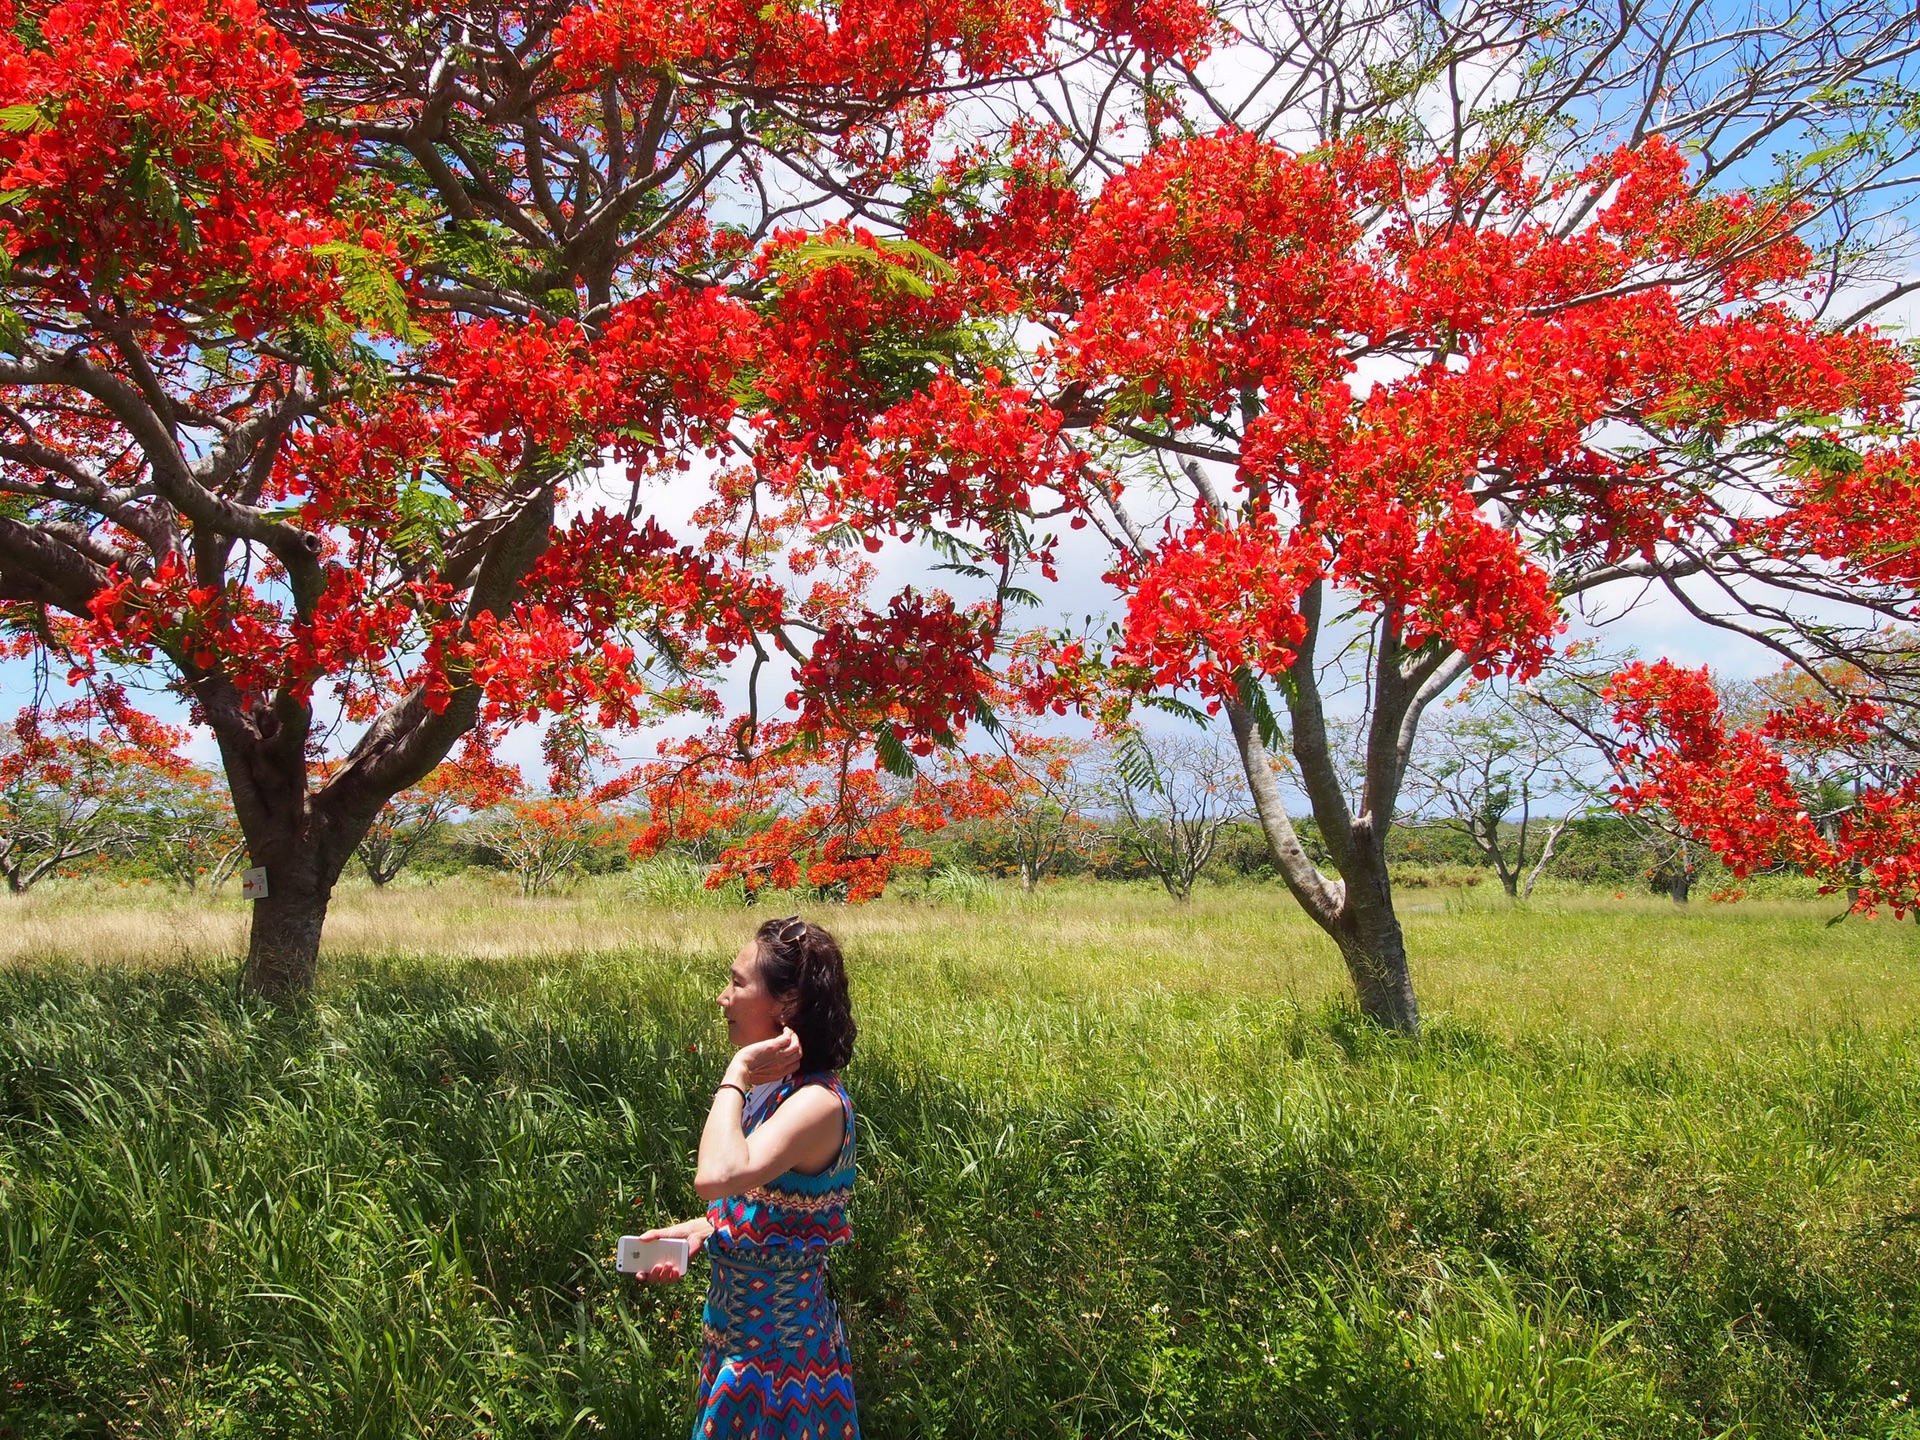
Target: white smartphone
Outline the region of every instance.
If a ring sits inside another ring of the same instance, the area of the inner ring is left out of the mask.
[[[632,1275],[644,1272],[663,1262],[671,1264],[677,1277],[684,1276],[688,1268],[690,1249],[688,1240],[683,1237],[665,1237],[647,1240],[632,1235],[619,1237],[615,1270]]]

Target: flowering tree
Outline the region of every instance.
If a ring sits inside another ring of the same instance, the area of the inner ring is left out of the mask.
[[[1032,892],[1040,881],[1071,856],[1089,858],[1100,848],[1101,828],[1087,813],[1099,796],[1092,772],[1092,747],[1086,742],[1009,730],[1003,749],[1011,771],[1004,806],[994,818],[991,830],[995,859],[1004,859],[1019,873],[1024,891]]]
[[[1890,725],[1888,700],[1865,697],[1857,675],[1829,672],[1813,694],[1797,679],[1772,698],[1792,703],[1771,705],[1743,725],[1729,718],[1707,673],[1662,662],[1634,665],[1617,677],[1609,692],[1627,739],[1617,755],[1626,779],[1620,798],[1628,810],[1658,807],[1682,830],[1712,848],[1737,878],[1782,864],[1818,880],[1823,892],[1846,891],[1850,909],[1920,915],[1920,768],[1900,726]],[[1808,762],[1845,756],[1847,798],[1836,805],[1824,767]]]
[[[797,598],[765,578],[767,554],[819,531],[810,562],[833,572],[850,523],[916,525],[972,493],[925,486],[895,502],[874,488],[906,475],[943,418],[979,411],[969,443],[997,451],[1018,440],[952,371],[952,305],[927,304],[921,254],[845,228],[824,237],[799,230],[815,201],[852,209],[916,154],[939,95],[1047,63],[1048,4],[882,0],[830,14],[786,4],[668,12],[634,0],[544,6],[258,5],[248,0],[8,0],[0,48],[0,495],[0,622],[69,659],[82,679],[152,666],[213,732],[252,859],[270,878],[253,916],[245,983],[272,998],[310,991],[332,884],[390,798],[425,779],[465,734],[556,713],[632,725],[659,708],[718,705],[697,677],[746,653],[805,659],[800,694],[831,685],[876,706],[888,684],[949,682],[990,647],[990,620],[914,594],[870,604],[849,570]],[[642,514],[642,483],[702,450],[754,458],[700,534],[682,542]],[[608,456],[626,465],[635,486],[624,512],[562,516],[566,487]],[[1165,44],[1146,10],[1087,5],[1087,32],[1120,49]],[[897,742],[923,744],[979,687],[963,676],[937,702],[900,709]],[[880,646],[943,647],[965,638],[938,673],[895,673]]]
[[[1092,92],[1064,77],[1045,101],[1049,122],[996,153],[957,157],[929,179],[914,233],[973,281],[981,301],[1048,333],[1023,378],[1096,459],[1065,504],[1106,541],[1122,619],[1109,636],[1063,636],[1027,670],[1030,698],[1122,719],[1133,705],[1200,705],[1227,715],[1281,879],[1342,951],[1364,1014],[1412,1031],[1420,1016],[1384,857],[1422,714],[1468,676],[1528,679],[1552,656],[1568,610],[1605,594],[1661,586],[1694,614],[1810,659],[1850,644],[1862,627],[1802,621],[1810,595],[1877,626],[1912,609],[1895,565],[1866,566],[1871,540],[1910,555],[1913,485],[1886,436],[1900,427],[1911,372],[1897,347],[1858,323],[1901,289],[1858,263],[1877,206],[1901,194],[1915,142],[1888,99],[1911,76],[1920,21],[1848,4],[1723,36],[1700,6],[1617,7],[1375,6],[1233,10],[1252,68],[1122,65]],[[1284,750],[1329,859],[1323,870],[1299,843],[1275,757]],[[1358,710],[1362,760],[1350,785],[1335,753],[1340,710]],[[1790,153],[1777,174],[1756,159],[1784,136]],[[1816,496],[1851,465],[1846,501]]]
[[[651,854],[669,842],[696,844],[718,837],[722,843],[704,883],[714,889],[738,878],[749,895],[762,888],[791,889],[803,883],[857,902],[878,896],[898,869],[925,869],[933,858],[919,841],[957,821],[992,818],[1005,808],[1015,781],[1007,762],[959,756],[941,770],[900,770],[867,754],[868,742],[848,731],[805,744],[788,725],[762,752],[752,753],[702,737],[668,747],[662,758],[613,788],[643,786],[651,819],[633,841],[635,854]]]
[[[0,870],[11,894],[22,894],[44,879],[113,854],[129,852],[143,837],[144,823],[157,796],[184,777],[189,769],[172,751],[183,737],[126,708],[84,697],[49,709],[29,705],[0,736]]]
[[[623,826],[590,799],[576,795],[518,796],[503,800],[483,815],[476,837],[479,844],[492,851],[515,875],[523,896],[541,895],[579,868],[593,851],[609,849],[621,841]]]
[[[379,888],[391,882],[454,815],[462,811],[480,812],[502,803],[521,786],[519,772],[496,761],[485,744],[470,744],[458,756],[445,761],[421,782],[393,796],[378,814],[358,846],[356,852],[370,880]]]
[[[1229,718],[1281,878],[1341,947],[1366,1013],[1409,1029],[1418,1016],[1384,851],[1423,711],[1467,675],[1531,677],[1552,653],[1567,600],[1607,584],[1703,569],[1765,566],[1781,543],[1750,531],[1699,471],[1698,456],[1760,436],[1800,445],[1816,418],[1850,413],[1868,425],[1897,420],[1908,372],[1895,347],[1864,332],[1834,332],[1763,298],[1763,292],[1803,282],[1809,254],[1779,206],[1693,194],[1683,158],[1662,144],[1611,154],[1552,186],[1532,177],[1522,156],[1496,153],[1422,167],[1354,145],[1307,159],[1245,134],[1170,141],[1105,186],[1041,270],[1037,301],[1060,337],[1046,359],[1062,407],[1166,460],[1162,480],[1188,498],[1146,513],[1113,480],[1088,486],[1087,515],[1111,541],[1125,616],[1109,648],[1063,643],[1052,656],[1054,693],[1082,703],[1184,689]],[[1358,793],[1341,783],[1328,711],[1328,649],[1347,649],[1340,609],[1357,640],[1368,710]],[[1335,873],[1314,866],[1294,832],[1271,753],[1287,745]],[[1798,481],[1741,453],[1744,479],[1779,496]],[[1570,210],[1589,217],[1573,228],[1549,222]]]

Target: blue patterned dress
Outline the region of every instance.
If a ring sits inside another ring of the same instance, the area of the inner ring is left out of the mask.
[[[852,1239],[846,1211],[855,1176],[853,1111],[849,1096],[834,1073],[788,1076],[743,1115],[743,1129],[749,1133],[803,1084],[819,1084],[831,1089],[843,1105],[844,1139],[838,1156],[826,1171],[814,1176],[791,1170],[744,1194],[710,1202],[707,1217],[715,1230],[704,1246],[712,1262],[703,1326],[703,1357],[693,1440],[858,1440],[859,1431],[849,1355],[837,1308],[826,1290],[826,1260],[831,1249]]]

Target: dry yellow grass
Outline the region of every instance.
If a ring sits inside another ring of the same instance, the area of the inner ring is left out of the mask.
[[[1655,897],[1568,894],[1513,907],[1495,894],[1424,892],[1403,897],[1408,937],[1424,1007],[1508,1034],[1568,1028],[1619,1041],[1670,1045],[1764,1030],[1808,1032],[1846,1024],[1903,1025],[1920,1016],[1920,926],[1854,919],[1829,927],[1837,902],[1699,903],[1683,911]],[[1184,908],[1146,887],[1057,885],[1030,899],[1003,888],[973,907],[932,903],[908,893],[821,916],[844,940],[859,983],[876,999],[895,986],[964,996],[1099,996],[1108,1005],[1145,992],[1240,1001],[1277,996],[1310,1005],[1345,992],[1345,978],[1333,949],[1276,886],[1204,889]],[[717,984],[722,961],[768,911],[698,899],[677,907],[640,900],[624,876],[603,877],[558,896],[524,899],[503,879],[474,876],[380,890],[348,883],[337,893],[324,944],[333,969],[478,960],[529,974],[582,956],[712,964]],[[0,906],[0,964],[233,965],[245,947],[246,902],[171,894],[152,888],[67,883]]]

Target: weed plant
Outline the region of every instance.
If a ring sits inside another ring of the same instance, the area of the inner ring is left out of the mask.
[[[1410,917],[1434,1016],[1416,1044],[1373,1032],[1337,1000],[1337,970],[1261,891],[1205,893],[1188,908],[1104,886],[985,910],[970,896],[841,912],[863,1033],[848,1079],[859,1111],[856,1243],[835,1265],[870,1436],[1920,1437],[1909,1407],[1920,1378],[1920,1031],[1910,1008],[1920,961],[1913,926],[1821,929],[1821,911],[1466,905]],[[12,1435],[651,1437],[685,1433],[699,1336],[700,1261],[686,1286],[642,1290],[610,1272],[615,1236],[696,1212],[690,1158],[723,1055],[711,995],[756,912],[713,908],[634,912],[631,891],[544,906],[509,903],[467,954],[437,954],[394,917],[351,953],[331,953],[318,1004],[280,1015],[235,999],[218,924],[144,964],[92,964],[46,940],[0,969],[0,1426]],[[542,916],[567,953],[506,944]],[[1256,937],[1301,947],[1284,965]],[[599,905],[608,943],[583,943]]]

